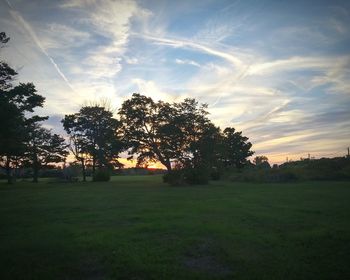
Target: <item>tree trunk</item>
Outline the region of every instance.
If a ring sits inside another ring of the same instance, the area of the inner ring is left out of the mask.
[[[85,163],[84,159],[81,159],[82,169],[83,181],[86,182],[86,174],[85,167]]]
[[[36,153],[33,158],[33,182],[36,183],[38,182],[38,171],[39,173],[38,159]]]
[[[168,171],[171,171],[172,170],[171,166],[171,162],[170,162],[169,158],[164,158],[158,149],[154,144],[153,147],[157,156],[159,161],[166,167]]]
[[[93,156],[93,161],[92,168],[93,174],[95,174],[96,166],[96,158],[94,154]]]
[[[166,162],[168,163],[164,164],[167,169],[167,171],[171,171],[172,170],[171,165],[171,163],[170,162]]]
[[[167,171],[171,171],[172,170],[171,166],[171,162],[168,160],[164,160],[163,158],[159,158],[160,162],[166,167]]]
[[[12,174],[11,173],[10,160],[9,156],[6,156],[6,170],[7,182],[8,184],[12,184],[13,182]]]
[[[33,166],[33,181],[34,183],[38,183],[38,167],[37,166]]]

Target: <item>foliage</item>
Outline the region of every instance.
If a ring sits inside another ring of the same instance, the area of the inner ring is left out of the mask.
[[[185,169],[185,181],[189,184],[193,185],[202,184],[207,184],[209,180],[210,174],[207,167],[198,167]]]
[[[37,124],[31,126],[29,133],[29,138],[26,144],[26,151],[24,155],[24,161],[30,165],[33,169],[33,181],[38,183],[39,170],[43,167],[47,166],[52,163],[57,163],[64,162],[68,154],[67,149],[66,151],[67,146],[63,138],[57,134],[53,134],[49,129],[44,128]]]
[[[83,106],[77,114],[66,115],[62,121],[64,127],[70,138],[70,149],[81,164],[83,171],[83,176],[85,181],[85,168],[87,161],[91,158],[93,171],[95,171],[96,167],[103,168],[111,165],[119,167],[120,165],[117,159],[119,154],[123,149],[124,145],[121,140],[118,131],[119,125],[119,121],[113,117],[113,113],[102,106],[96,105],[92,106]]]
[[[110,171],[107,169],[98,169],[93,175],[93,181],[96,182],[105,182],[110,181]]]
[[[299,161],[291,162],[286,163],[280,166],[280,169],[288,170],[294,174],[300,180],[350,180],[350,171],[349,173],[350,165],[350,158],[331,158],[333,159],[326,158],[322,158],[317,160],[311,160],[307,159]]]
[[[185,180],[184,171],[180,169],[173,169],[175,170],[170,170],[165,174],[163,176],[163,182],[175,186],[185,185]]]
[[[228,127],[224,129],[222,136],[223,147],[223,151],[221,157],[221,159],[225,168],[230,167],[242,168],[246,165],[248,156],[253,156],[254,152],[250,150],[252,145],[249,141],[248,143],[248,138],[242,135],[242,132],[236,132],[234,128]]]
[[[212,168],[212,169],[210,173],[210,179],[215,181],[220,180],[221,176],[221,172],[223,171],[221,171],[217,168]]]
[[[251,144],[247,142],[248,138],[242,136],[241,132],[237,132],[232,128],[228,128],[221,132],[220,128],[215,126],[208,118],[207,105],[198,103],[195,99],[186,99],[181,102],[169,104],[161,101],[155,102],[151,98],[135,93],[131,99],[125,101],[119,111],[120,119],[122,124],[121,129],[125,141],[130,148],[129,153],[132,158],[136,153],[139,166],[148,161],[159,161],[170,171],[175,167],[178,169],[188,169],[199,168],[202,166],[214,167],[218,169],[225,165],[235,165],[243,166],[246,160],[252,153],[250,150]]]
[[[118,113],[120,117],[121,124],[121,132],[123,136],[123,139],[131,149],[129,155],[137,154],[137,165],[142,166],[144,162],[158,160],[169,170],[171,169],[171,158],[176,157],[177,148],[169,149],[173,143],[170,133],[174,133],[174,129],[170,124],[170,119],[174,117],[174,108],[172,108],[170,104],[162,102],[154,102],[151,98],[138,94],[134,93],[131,99],[125,101],[120,109]]]
[[[226,171],[225,177],[233,181],[262,182],[287,182],[311,180],[350,180],[350,158],[334,158],[330,159],[326,158],[321,158],[323,159],[309,160],[308,159],[299,161],[285,163],[279,166],[280,167],[269,168],[269,165],[264,165],[268,162],[264,161],[259,165],[250,167],[239,171],[237,170],[230,170]]]
[[[44,168],[39,171],[39,176],[43,178],[62,178],[63,176],[63,169],[59,168]]]
[[[11,83],[16,75],[17,75],[17,72],[13,69],[4,61],[0,60],[0,91],[3,91],[12,87]],[[9,42],[10,38],[3,32],[0,32],[0,48],[4,47],[5,44]]]
[[[297,180],[297,176],[292,172],[288,170],[280,169],[270,169],[254,167],[256,168],[253,168],[238,170],[235,172],[231,172],[227,177],[232,181],[245,182],[268,183],[294,182]]]
[[[196,167],[196,168],[174,169],[169,171],[164,175],[163,176],[163,182],[167,183],[171,185],[177,186],[189,184],[189,185],[206,184],[207,184],[210,178],[210,173],[207,168],[203,167]]]
[[[266,166],[266,163],[268,163],[268,158],[265,156],[256,156],[253,160],[253,161],[256,166],[261,166],[259,165]]]
[[[9,184],[12,182],[12,168],[17,166],[19,157],[23,156],[26,150],[26,143],[30,137],[29,135],[30,127],[36,123],[47,119],[47,117],[41,117],[32,114],[37,106],[42,108],[45,98],[37,94],[35,87],[32,83],[21,83],[14,87],[11,82],[17,74],[8,64],[0,60],[0,117],[1,121],[0,130],[0,166],[6,170]],[[1,32],[0,35],[0,44],[6,44],[9,40],[5,33]]]

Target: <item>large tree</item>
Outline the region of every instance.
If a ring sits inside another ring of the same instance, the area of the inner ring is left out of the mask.
[[[12,169],[15,167],[18,157],[22,156],[26,150],[26,142],[29,138],[29,127],[35,123],[46,119],[46,117],[40,117],[33,114],[36,107],[42,107],[44,102],[45,98],[37,94],[35,87],[32,83],[21,83],[14,87],[11,82],[12,82],[17,74],[7,63],[0,59],[0,117],[1,121],[0,130],[0,166],[6,170],[9,184],[12,182]],[[2,46],[10,40],[2,31],[0,34],[0,42]]]
[[[165,124],[172,113],[169,103],[154,102],[151,98],[136,93],[131,96],[133,97],[124,102],[118,113],[119,113],[121,124],[121,130],[124,140],[130,148],[129,153],[130,155],[137,154],[137,164],[140,165],[150,161],[160,161],[169,171],[171,168],[171,151],[161,148],[167,140],[167,139],[160,134],[160,128]],[[162,112],[169,109],[168,114]]]
[[[95,172],[96,167],[100,168],[114,166],[120,166],[118,159],[119,154],[124,147],[122,142],[118,133],[119,125],[119,121],[113,117],[113,113],[102,106],[96,105],[92,106],[83,106],[77,114],[66,115],[62,121],[63,126],[70,138],[71,150],[73,151],[76,158],[82,164],[83,172],[83,177],[85,172],[85,162],[87,156],[92,158],[92,164],[93,172]]]
[[[42,107],[45,98],[37,94],[35,87],[32,83],[23,84],[23,83],[10,89],[0,92],[0,119],[2,120],[0,128],[0,161],[1,167],[5,168],[8,178],[8,182],[11,183],[12,179],[11,172],[16,158],[23,156],[26,151],[27,146],[26,145],[30,138],[30,127],[39,122],[48,118],[46,117],[42,117],[33,114],[36,107]]]
[[[51,130],[45,128],[38,124],[33,124],[30,128],[28,141],[26,143],[26,151],[24,157],[24,161],[32,167],[33,171],[33,182],[38,182],[38,178],[39,170],[43,167],[53,164],[64,162],[68,154],[67,145],[64,140],[60,135],[52,133]]]
[[[206,104],[200,104],[194,99],[188,98],[183,101],[178,103],[174,103],[173,105],[176,110],[176,116],[171,120],[176,128],[174,135],[176,137],[177,135],[177,144],[180,144],[180,152],[178,154],[176,161],[184,167],[189,167],[194,168],[205,165],[210,161],[208,155],[215,150],[213,150],[216,144],[212,141],[217,138],[218,130],[208,117],[207,106]]]
[[[136,155],[138,164],[150,161],[159,161],[170,171],[174,166],[177,168],[220,168],[224,166],[230,166],[241,167],[245,164],[246,158],[254,154],[250,149],[252,145],[248,142],[248,138],[243,136],[241,132],[237,132],[232,128],[226,128],[223,132],[210,121],[208,117],[207,106],[204,104],[200,104],[194,99],[187,98],[181,102],[173,103],[172,104],[160,101],[156,102],[149,97],[134,93],[131,98],[125,101],[119,111],[120,119],[122,125],[121,129],[125,140],[131,148],[129,152],[131,156]]]
[[[213,129],[214,126],[207,117],[206,105],[200,105],[195,99],[186,99],[181,102],[172,104],[160,101],[156,102],[149,97],[135,93],[130,98],[124,102],[119,112],[124,138],[131,148],[129,151],[130,155],[136,154],[138,163],[139,164],[151,161],[160,161],[170,172],[175,164],[180,167],[196,167],[204,157],[204,142],[198,145],[202,138],[208,136],[208,132]]]

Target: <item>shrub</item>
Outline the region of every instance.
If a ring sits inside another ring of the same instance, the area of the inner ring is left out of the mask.
[[[109,170],[105,169],[99,169],[101,170],[97,170],[93,175],[93,181],[98,182],[103,182],[110,181],[110,174]]]
[[[185,184],[184,175],[184,171],[182,170],[171,170],[163,176],[163,182],[167,183],[171,185],[183,185]]]
[[[210,172],[205,168],[188,168],[184,169],[172,170],[163,176],[163,180],[165,183],[169,183],[171,185],[184,185],[188,184],[192,185],[199,184],[207,184],[209,180]]]
[[[239,172],[233,172],[229,177],[231,181],[257,182],[265,183],[272,182],[291,182],[297,180],[297,176],[292,172],[290,170],[278,169],[271,169],[251,168],[253,169],[248,169],[242,170]]]
[[[43,169],[39,171],[39,177],[54,178],[58,178],[63,177],[63,170],[61,169]]]
[[[199,167],[197,168],[191,168],[185,169],[185,181],[189,184],[207,184],[209,180],[209,176],[210,174],[207,168]]]
[[[210,176],[211,180],[216,180],[214,181],[220,180],[221,176],[221,174],[218,169],[213,169],[211,172]]]

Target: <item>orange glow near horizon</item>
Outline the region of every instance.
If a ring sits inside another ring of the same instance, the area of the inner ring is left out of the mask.
[[[278,164],[279,165],[284,163],[288,160],[289,161],[297,161],[301,159],[302,158],[306,158],[308,157],[308,153],[302,152],[304,153],[289,153],[263,154],[257,153],[247,159],[252,162],[255,156],[260,156],[264,155],[268,158],[268,162],[272,165],[274,164]],[[136,167],[137,162],[135,159],[129,160],[125,158],[119,158],[118,161],[123,164],[124,164],[124,168],[131,168]],[[167,169],[164,165],[159,162],[150,162],[149,165],[145,165],[146,168],[151,169]],[[67,163],[75,162],[75,158],[73,154],[69,154],[67,158]],[[317,155],[319,154],[314,154],[310,153],[311,159],[312,157],[319,158],[321,157]]]

